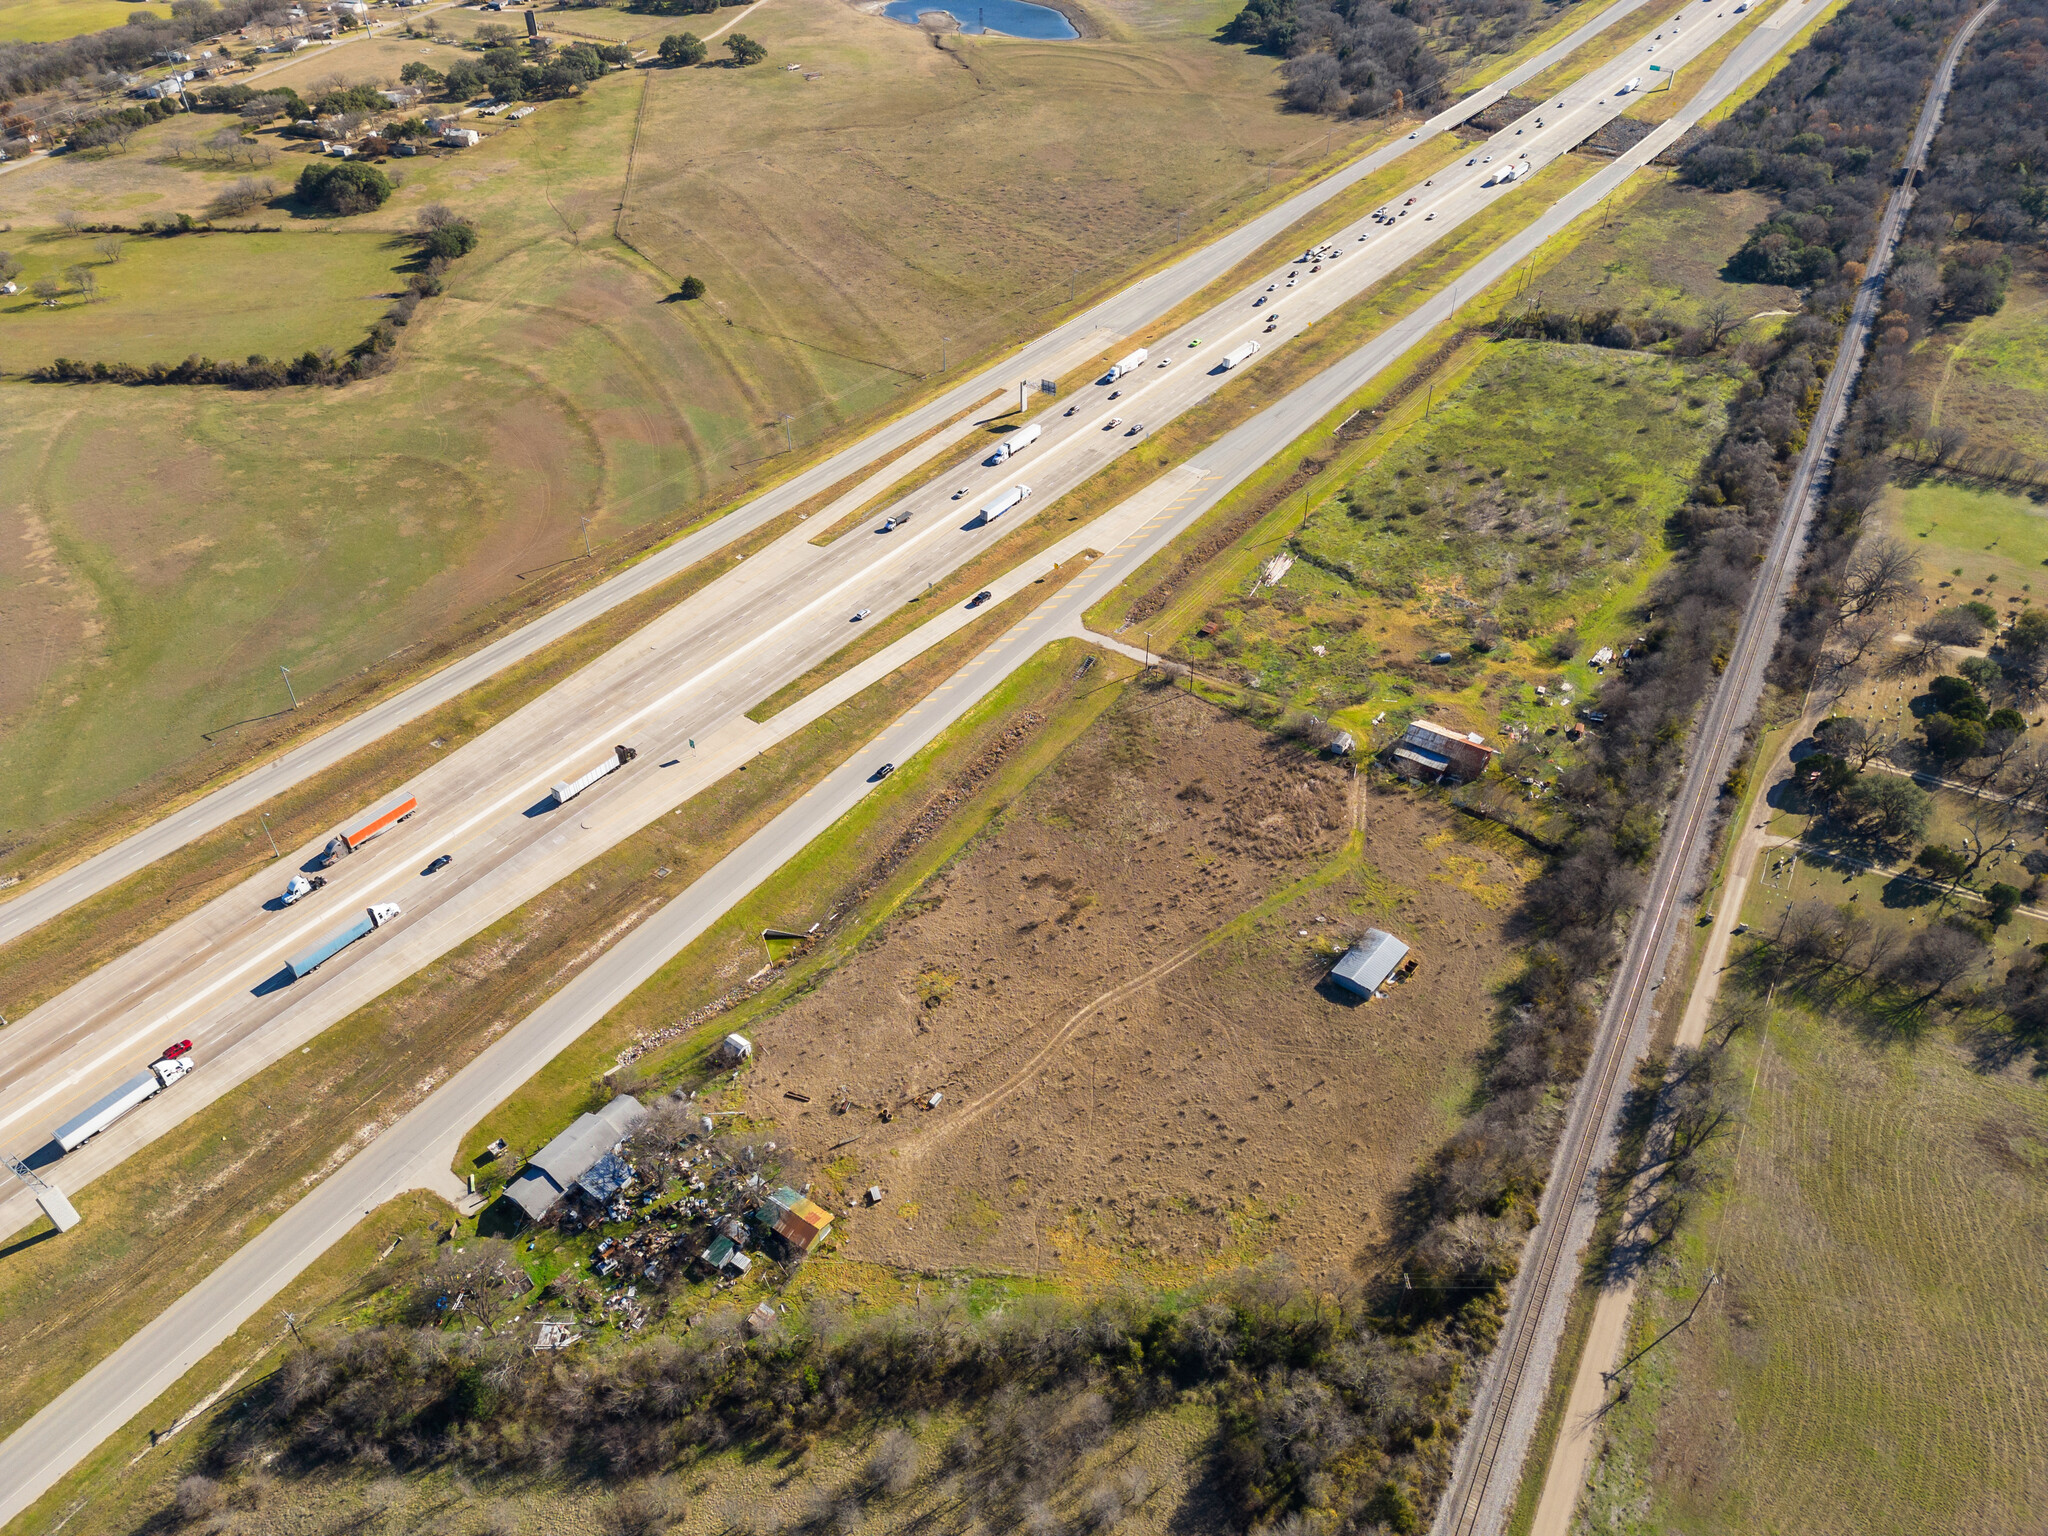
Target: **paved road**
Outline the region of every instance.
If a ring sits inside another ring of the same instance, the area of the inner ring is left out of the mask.
[[[1332,236],[1340,257],[1283,265],[1159,342],[1158,359],[1041,417],[1045,436],[1008,463],[991,463],[988,434],[967,422],[957,435],[979,440],[944,476],[890,509],[909,524],[886,533],[881,520],[820,548],[795,529],[407,785],[422,807],[409,822],[326,870],[329,888],[285,910],[275,900],[288,871],[274,866],[129,951],[12,1026],[0,1073],[0,1145],[42,1167],[58,1158],[48,1131],[177,1038],[197,1041],[195,1074],[68,1159],[52,1178],[74,1192],[121,1158],[695,793],[770,740],[742,712],[849,639],[853,612],[888,613],[979,554],[993,536],[1082,483],[1153,430],[1243,377],[1215,359],[1248,338],[1268,347],[1258,366],[1286,367],[1279,349],[1501,198],[1540,196],[1541,169],[1630,103],[1607,90],[1635,70],[1643,46],[1674,63],[1696,55],[1737,23],[1726,11],[1604,61],[1579,86],[1393,200],[1384,219],[1363,218]],[[1387,332],[1194,461],[1235,483],[1449,315],[1448,297]],[[377,902],[397,901],[404,914],[302,981],[281,974],[282,961]],[[599,762],[617,741],[637,746],[641,759],[560,810],[545,803],[546,786]],[[974,509],[1028,477],[1037,494],[993,529]],[[901,462],[879,471],[816,520],[825,526],[901,474]],[[1570,216],[1551,209],[1508,248],[1525,254]],[[1495,172],[1511,163],[1535,166],[1534,184],[1499,185]],[[0,1202],[0,1225],[32,1212],[20,1192]],[[304,868],[327,835],[324,827],[284,862]],[[1498,251],[1466,294],[1508,269]],[[441,852],[455,864],[431,878],[420,871]]]
[[[1650,0],[1618,0],[1558,43],[1428,119],[1410,135],[1385,145],[1218,240],[1066,322],[939,396],[577,598],[131,836],[0,904],[1,944],[237,816],[252,814],[274,795],[327,767],[735,541],[863,467],[876,467],[928,431],[1017,380],[1062,375],[1168,312],[1324,203],[1553,66]],[[918,461],[908,457],[892,467],[894,479]]]
[[[1453,299],[1445,294],[1109,514],[1074,533],[1044,556],[1050,562],[1108,543],[1107,554],[728,858],[625,938],[190,1292],[84,1376],[0,1447],[0,1523],[27,1507],[101,1441],[138,1413],[273,1297],[368,1210],[410,1187],[456,1192],[450,1165],[461,1138],[535,1072],[868,792],[874,763],[904,760],[980,700],[1046,639],[1079,632],[1084,610],[1368,380],[1451,315]],[[1485,259],[1469,291],[1477,293],[1598,202],[1663,146],[1647,140],[1637,153],[1606,168]],[[924,641],[915,633],[864,666],[863,676],[897,665]],[[1757,51],[1747,69],[1718,74],[1708,90],[1725,93],[1769,56]],[[852,676],[834,691],[863,685]],[[1693,104],[1704,112],[1717,96]]]
[[[1504,1530],[1545,1395],[1584,1248],[1596,1217],[1598,1179],[1613,1154],[1619,1094],[1648,1041],[1654,996],[1708,852],[1719,786],[1756,707],[1820,489],[1830,468],[1913,190],[1910,173],[1887,205],[1809,436],[1723,674],[1694,733],[1691,760],[1668,822],[1643,908],[1616,977],[1587,1068],[1574,1097],[1499,1344],[1490,1358],[1434,1529],[1449,1536],[1486,1536]],[[1905,159],[1909,171],[1923,167],[1961,49],[1992,7],[1986,5],[1958,33],[1938,68]],[[1610,1310],[1608,1348],[1619,1338]]]

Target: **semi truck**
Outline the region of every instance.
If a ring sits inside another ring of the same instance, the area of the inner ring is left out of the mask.
[[[1232,369],[1248,360],[1261,349],[1257,341],[1248,341],[1227,353],[1221,361],[1220,369],[1226,371]]]
[[[401,907],[392,903],[379,903],[368,907],[363,916],[290,958],[286,963],[286,968],[294,981],[302,979],[348,946],[401,915]]]
[[[317,875],[309,879],[302,874],[294,873],[279,899],[284,906],[292,905],[326,885],[325,877]]]
[[[637,749],[624,745],[616,745],[612,756],[577,778],[556,783],[551,786],[551,795],[556,806],[563,805],[611,773],[637,758]]]
[[[1526,163],[1517,161],[1511,163],[1497,171],[1489,184],[1505,185],[1511,183],[1531,168]]]
[[[1007,438],[996,447],[995,462],[1003,462],[1038,440],[1042,433],[1042,426],[1038,423],[1032,423]]]
[[[410,817],[419,808],[416,797],[407,795],[373,812],[366,814],[341,830],[330,840],[321,856],[322,866],[330,865],[340,858],[359,849],[364,843]]]
[[[1150,355],[1146,348],[1140,348],[1112,365],[1108,372],[1106,381],[1113,382],[1125,376],[1143,365]]]
[[[68,1153],[105,1129],[127,1113],[189,1073],[192,1068],[192,1058],[188,1055],[173,1059],[160,1059],[57,1128],[54,1137],[63,1152]]]
[[[1028,485],[1019,484],[1010,488],[980,509],[981,518],[984,523],[991,522],[1018,505],[1032,493]]]

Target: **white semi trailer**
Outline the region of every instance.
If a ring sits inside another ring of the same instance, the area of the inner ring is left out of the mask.
[[[192,1061],[188,1055],[172,1059],[160,1059],[57,1128],[54,1138],[64,1152],[68,1153],[105,1129],[127,1113],[171,1085],[192,1070]]]
[[[1249,341],[1227,353],[1221,361],[1221,370],[1233,369],[1248,360],[1260,350],[1259,342]]]
[[[1105,380],[1112,382],[1125,376],[1143,365],[1150,355],[1146,348],[1140,348],[1112,365]]]
[[[1042,437],[1042,424],[1032,423],[1008,437],[997,446],[994,456],[996,462],[1006,461]]]
[[[556,783],[551,786],[551,795],[556,806],[563,805],[611,773],[616,771],[637,757],[637,749],[619,744],[614,750],[614,755],[575,779]]]
[[[1010,488],[980,509],[981,518],[984,523],[991,522],[1015,507],[1031,494],[1031,488],[1027,485],[1019,484]]]

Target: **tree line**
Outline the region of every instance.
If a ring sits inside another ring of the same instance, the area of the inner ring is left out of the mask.
[[[740,1445],[795,1454],[828,1437],[948,1411],[962,1418],[937,1470],[960,1475],[961,1494],[987,1529],[1051,1529],[1050,1500],[1118,1424],[1187,1399],[1215,1403],[1220,1427],[1207,1448],[1216,1486],[1243,1522],[1278,1522],[1312,1507],[1346,1529],[1420,1532],[1445,1470],[1439,1448],[1456,1432],[1465,1356],[1435,1331],[1393,1333],[1361,1295],[1311,1290],[1280,1269],[1240,1274],[1175,1297],[1129,1290],[1082,1303],[1035,1297],[979,1318],[950,1296],[859,1318],[837,1317],[824,1302],[750,1338],[736,1307],[707,1312],[687,1334],[597,1354],[539,1355],[497,1329],[502,1306],[478,1332],[468,1309],[479,1261],[518,1271],[510,1251],[483,1259],[478,1240],[418,1273],[412,1295],[420,1316],[445,1320],[460,1298],[460,1331],[431,1323],[312,1335],[219,1421],[209,1451],[208,1484],[187,1499],[216,1509],[234,1494],[218,1485],[280,1453],[294,1467],[458,1465],[481,1470],[568,1472],[615,1483],[658,1475],[687,1458]],[[918,1481],[921,1456],[907,1435],[880,1432],[868,1460],[819,1494],[822,1520],[902,1495]],[[1123,1509],[1148,1495],[1145,1483],[1098,1482],[1087,1507]],[[507,1289],[524,1294],[523,1271]]]

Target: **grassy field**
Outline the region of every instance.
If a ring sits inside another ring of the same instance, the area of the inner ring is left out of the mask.
[[[1749,1092],[1729,1183],[1688,1225],[1637,1321],[1637,1344],[1646,1343],[1689,1308],[1709,1265],[1725,1277],[1696,1321],[1635,1369],[1634,1394],[1608,1417],[1609,1442],[1579,1524],[1587,1532],[1674,1532],[1697,1536],[1773,1531],[1898,1536],[1937,1530],[1967,1536],[2032,1529],[2048,1482],[2048,1452],[2039,1433],[2039,1384],[2048,1377],[2048,1281],[2043,1281],[2040,1234],[2048,1228],[2048,1127],[2036,1085],[2015,1074],[1976,1071],[1964,1043],[1941,1032],[1912,1045],[1872,1046],[1846,1027],[1780,1008],[1766,1038],[1737,1036],[1735,1077]]]
[[[1744,319],[1762,316],[1759,326],[1772,325],[1775,313],[1799,308],[1792,289],[1724,281],[1720,268],[1768,211],[1768,199],[1749,191],[1717,195],[1681,185],[1672,176],[1652,170],[1639,175],[1590,230],[1539,256],[1523,287],[1522,299],[1533,306],[1581,312],[1612,307],[1626,314],[1666,314],[1685,322],[1695,320],[1707,306],[1725,298]]]
[[[1930,396],[1932,425],[1961,428],[1969,434],[1969,463],[2009,454],[2038,466],[2048,459],[2048,276],[2025,268],[2016,273],[2001,311],[1937,333],[1922,345],[1917,371]]]
[[[404,286],[414,247],[387,234],[340,227],[313,239],[292,233],[128,238],[115,258],[95,251],[96,236],[47,235],[23,244],[13,253],[23,265],[22,293],[0,302],[0,339],[12,359],[68,357],[142,364],[180,359],[191,354],[237,359],[256,353],[279,358],[325,347],[344,352],[362,337]],[[73,265],[88,268],[96,284],[90,297],[74,289],[50,309],[29,294],[30,285],[44,276],[59,278]],[[282,308],[275,302],[280,286],[300,296]]]
[[[1271,556],[1293,562],[1276,581],[1257,572],[1207,611],[1209,633],[1181,641],[1182,654],[1279,699],[1364,727],[1377,711],[1417,714],[1425,701],[1460,722],[1541,730],[1564,721],[1553,708],[1596,685],[1586,659],[1597,646],[1626,644],[1622,616],[1666,558],[1663,523],[1684,496],[1693,466],[1717,435],[1734,376],[1720,365],[1681,365],[1640,353],[1511,341],[1478,348],[1467,368],[1433,385],[1434,409],[1391,439],[1347,484],[1326,490]],[[1565,630],[1581,637],[1582,652],[1567,665],[1549,652],[1551,637]],[[1483,622],[1494,648],[1482,656],[1471,648]],[[1441,649],[1457,657],[1448,667],[1429,663]]]
[[[2012,613],[2031,602],[2031,582],[2048,578],[2048,506],[2030,496],[1930,477],[1888,488],[1879,512],[1886,530],[1906,540],[1922,558],[1921,582],[1930,599],[1943,603],[1979,598]]]
[[[169,16],[169,6],[142,6],[119,0],[0,0],[0,41],[44,42],[57,41],[85,33],[127,25],[127,17],[136,14]]]

